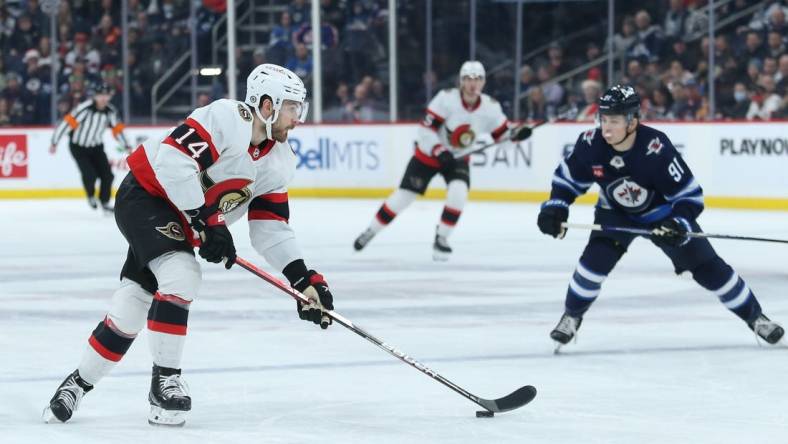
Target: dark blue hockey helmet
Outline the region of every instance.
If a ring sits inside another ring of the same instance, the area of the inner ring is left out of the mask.
[[[599,110],[599,115],[623,115],[627,117],[627,121],[634,117],[639,117],[640,107],[640,97],[632,86],[619,84],[608,89],[598,100]]]

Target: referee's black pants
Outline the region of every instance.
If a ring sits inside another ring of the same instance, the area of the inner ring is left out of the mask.
[[[100,179],[99,199],[102,204],[107,204],[110,199],[112,182],[114,177],[107,157],[103,145],[104,144],[92,147],[84,147],[76,144],[70,143],[70,151],[77,164],[80,171],[84,189],[89,199],[95,196],[95,184],[97,179]]]

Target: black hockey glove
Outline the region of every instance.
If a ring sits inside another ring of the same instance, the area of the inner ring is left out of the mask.
[[[688,220],[682,217],[673,217],[662,221],[652,232],[652,240],[659,246],[677,248],[685,245],[690,241],[690,237],[686,234],[693,231],[691,225]]]
[[[304,304],[297,300],[297,310],[300,319],[315,323],[325,329],[332,324],[332,319],[323,312],[333,309],[333,297],[322,275],[313,270],[307,270],[303,260],[298,259],[286,266],[283,272],[290,282],[292,287],[300,292],[310,300],[310,304]]]
[[[223,213],[216,208],[208,208],[204,205],[199,208],[185,212],[190,219],[190,225],[199,235],[201,242],[199,249],[199,255],[208,262],[215,263],[220,263],[225,260],[225,268],[228,269],[235,263],[236,255],[233,238],[226,225]]]
[[[557,199],[552,199],[544,202],[541,206],[541,210],[538,216],[537,224],[542,233],[553,236],[555,238],[562,239],[566,233],[566,229],[561,225],[568,220],[569,204],[563,200]]]
[[[532,129],[525,125],[523,125],[518,127],[512,128],[510,134],[510,139],[516,142],[524,140],[530,137],[532,133]]]
[[[442,145],[436,145],[432,151],[433,156],[435,156],[440,164],[441,171],[451,170],[456,164],[456,160],[453,155],[451,151],[446,147]]]

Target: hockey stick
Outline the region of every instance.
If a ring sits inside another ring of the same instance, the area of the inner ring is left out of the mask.
[[[423,373],[451,389],[490,412],[500,413],[516,409],[530,403],[535,397],[537,392],[533,386],[526,385],[503,397],[495,399],[486,399],[475,396],[404,353],[367,332],[354,324],[348,319],[333,311],[327,311],[326,314],[330,316],[333,320]],[[241,257],[236,257],[236,263],[243,268],[281,290],[302,303],[308,303],[308,299],[304,295],[270,274],[259,268]]]
[[[459,159],[475,153],[483,151],[489,148],[503,143],[512,141],[511,138],[511,130],[507,135],[507,136],[499,140],[477,147],[471,146],[455,151],[452,153],[455,159]],[[572,109],[565,109],[559,112],[555,117],[539,122],[530,128],[526,127],[526,136],[515,142],[521,142],[526,140],[531,137],[533,130],[543,125],[566,119]]]
[[[652,230],[607,225],[589,224],[561,223],[563,228],[585,229],[595,231],[601,231],[624,232],[643,236],[650,237],[655,235]],[[781,243],[788,243],[788,240],[769,238],[732,235],[707,233],[703,232],[687,232],[686,235],[695,238],[712,238],[719,239],[742,240]]]

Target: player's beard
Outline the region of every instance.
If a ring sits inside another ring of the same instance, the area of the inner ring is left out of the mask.
[[[272,137],[278,142],[282,143],[286,142],[288,138],[288,134],[289,130],[293,129],[294,126],[288,127],[277,127],[277,125],[272,125]]]

